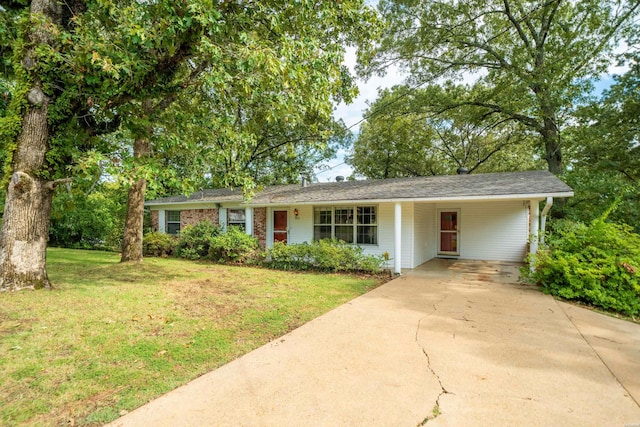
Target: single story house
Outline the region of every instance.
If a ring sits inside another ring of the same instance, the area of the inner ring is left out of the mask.
[[[206,219],[223,226],[242,226],[248,234],[255,236],[263,248],[271,247],[274,242],[300,243],[334,237],[363,247],[366,253],[378,255],[389,254],[395,272],[416,267],[435,257],[522,262],[529,253],[536,254],[540,232],[544,227],[547,213],[555,198],[573,197],[572,189],[548,171],[517,172],[455,175],[273,186],[265,188],[246,201],[241,191],[226,189],[201,190],[188,196],[169,197],[145,202],[151,210],[153,228],[161,232],[176,233],[187,225]],[[544,200],[545,205],[541,213],[540,205]]]

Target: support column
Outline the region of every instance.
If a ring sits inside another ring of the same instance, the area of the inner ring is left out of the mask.
[[[532,271],[535,269],[535,259],[538,248],[539,236],[539,220],[540,214],[539,203],[535,200],[530,200],[530,228],[529,232],[530,238],[530,267]]]
[[[220,208],[219,211],[219,224],[223,231],[226,232],[227,228],[227,208]]]
[[[246,234],[252,236],[253,234],[253,208],[247,207],[245,209],[245,230]]]
[[[401,274],[402,255],[401,253],[402,241],[401,243],[402,225],[402,208],[401,203],[397,202],[394,207],[394,273]]]
[[[165,210],[161,208],[158,212],[158,231],[162,233],[166,233],[166,227]]]

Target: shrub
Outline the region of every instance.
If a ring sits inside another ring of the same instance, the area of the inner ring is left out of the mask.
[[[640,315],[640,236],[633,233],[628,226],[605,222],[606,214],[601,218],[595,220],[588,226],[584,224],[565,221],[560,222],[548,239],[549,246],[548,250],[539,252],[533,278],[544,287],[545,292],[571,300],[575,300],[605,309],[619,312],[631,316]]]
[[[162,257],[174,255],[174,250],[177,242],[177,238],[171,235],[159,232],[151,232],[143,236],[143,254],[149,256],[153,256]]]
[[[210,221],[202,221],[194,225],[188,225],[181,230],[179,236],[175,254],[180,257],[195,260],[206,258],[209,256],[209,252],[211,239],[217,236],[221,233],[221,228]]]
[[[259,249],[259,245],[257,239],[245,233],[241,228],[235,227],[228,227],[226,232],[216,235],[210,239],[210,245],[208,251],[208,258],[214,261],[221,262],[243,263],[251,259],[256,257]]]
[[[51,245],[72,248],[118,250],[122,236],[126,206],[126,195],[121,189],[105,184],[96,184],[92,191],[85,180],[79,179],[78,183],[68,187],[60,187],[53,197],[49,238]]]
[[[278,242],[268,251],[266,266],[273,268],[287,270],[314,270],[331,272],[348,271],[362,271],[371,273],[380,272],[384,261],[381,257],[363,254],[363,247],[351,245],[341,241],[324,239],[310,244],[306,243],[288,245]]]

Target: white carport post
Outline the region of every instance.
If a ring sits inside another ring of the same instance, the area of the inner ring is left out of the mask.
[[[530,232],[529,230],[530,238],[530,267],[532,272],[535,268],[535,262],[536,254],[538,250],[539,234],[539,222],[540,212],[539,205],[538,201],[534,200],[530,200]]]
[[[395,228],[394,235],[394,272],[401,275],[401,266],[402,262],[401,251],[401,241],[402,225],[401,227],[402,219],[402,207],[400,202],[396,202],[394,212],[394,224]]]

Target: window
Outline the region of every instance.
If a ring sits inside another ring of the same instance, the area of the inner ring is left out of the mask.
[[[343,241],[347,243],[354,243],[353,220],[353,208],[335,208],[335,233],[334,231],[335,238]]]
[[[332,236],[332,208],[328,207],[319,207],[314,209],[314,240],[318,241],[324,239],[330,239]]]
[[[318,207],[314,208],[314,240],[334,238],[350,243],[364,244],[373,245],[377,245],[377,210],[376,206],[360,206],[358,207]]]
[[[227,221],[229,226],[245,228],[246,226],[246,213],[245,209],[228,209],[227,214]]]
[[[377,244],[377,222],[376,207],[372,206],[357,207],[357,242],[360,244]]]
[[[180,230],[180,211],[166,211],[166,233],[176,235],[174,234],[179,234]]]

